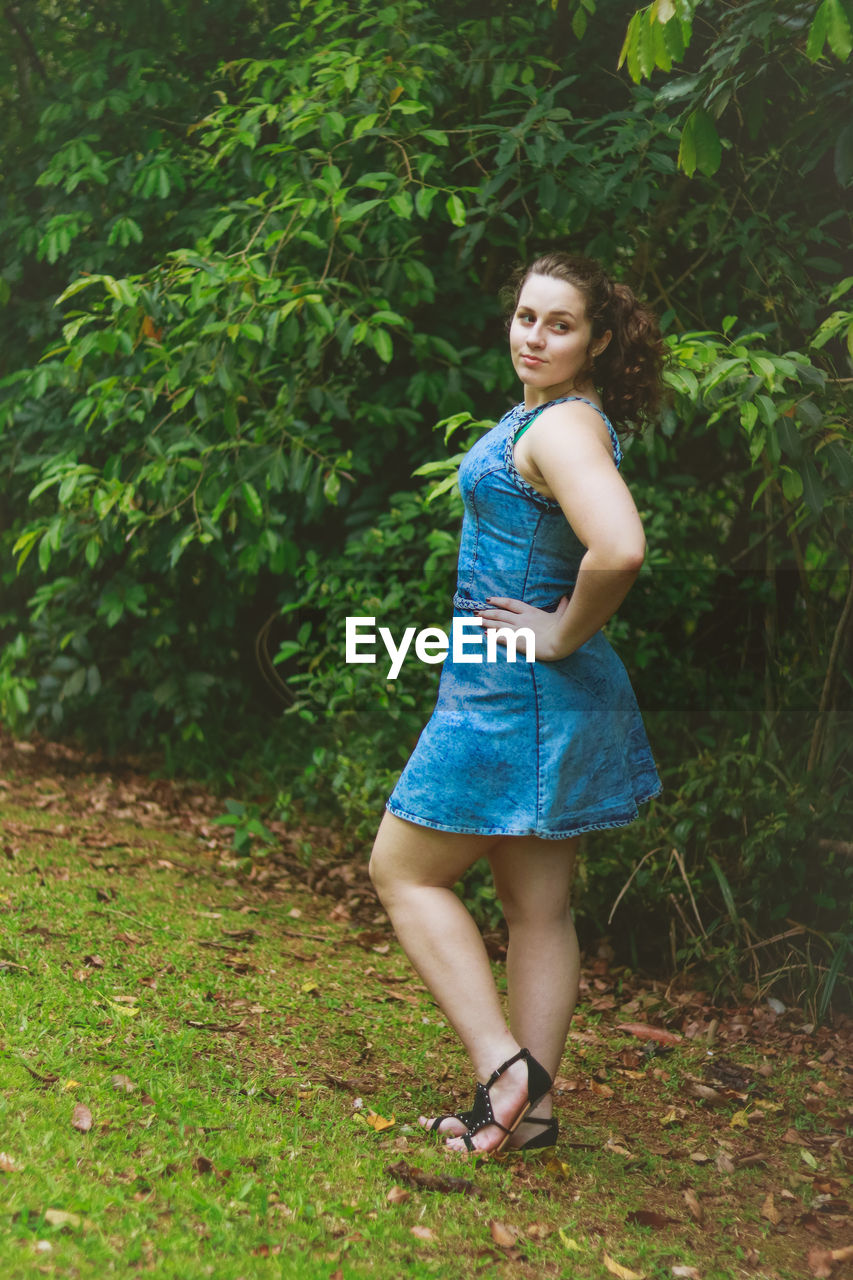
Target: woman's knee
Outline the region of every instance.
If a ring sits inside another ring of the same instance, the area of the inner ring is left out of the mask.
[[[385,900],[390,891],[395,879],[390,864],[391,860],[387,857],[384,850],[379,846],[378,838],[371,853],[368,868],[368,874],[375,890],[381,901]]]
[[[508,929],[528,926],[544,929],[554,926],[563,927],[572,920],[570,896],[561,897],[556,895],[549,897],[533,900],[505,894],[500,900],[503,913]]]

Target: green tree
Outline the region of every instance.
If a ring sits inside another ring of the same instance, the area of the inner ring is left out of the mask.
[[[511,3],[486,8],[408,0],[381,9],[356,3],[141,4],[120,19],[109,5],[67,6],[44,1],[7,9],[12,57],[0,73],[8,204],[0,229],[4,262],[0,446],[5,474],[0,524],[5,553],[0,696],[7,720],[167,751],[172,766],[232,770],[236,759],[264,760],[280,788],[340,809],[366,832],[431,700],[420,672],[388,688],[371,670],[342,670],[342,618],[362,611],[409,622],[413,592],[427,622],[444,619],[460,511],[430,429],[442,419],[471,439],[514,398],[496,293],[516,262],[554,243],[597,254],[661,310],[670,349],[671,406],[630,446],[626,466],[650,533],[650,568],[611,631],[627,647],[671,784],[655,811],[702,901],[721,907],[709,936],[742,946],[741,918],[760,928],[808,897],[809,920],[825,933],[842,927],[850,866],[829,851],[824,885],[810,888],[804,845],[817,810],[832,848],[841,820],[833,799],[850,774],[842,730],[849,712],[850,538],[846,503],[853,475],[848,393],[853,349],[849,5],[843,0],[725,3]],[[588,891],[587,910],[596,921],[634,858],[638,829],[612,847],[610,873]],[[649,912],[672,913],[681,888],[637,873]],[[282,691],[284,716],[270,716],[269,691],[255,671],[255,650],[268,680]],[[698,945],[676,910],[679,946]],[[425,488],[411,473],[432,461]]]

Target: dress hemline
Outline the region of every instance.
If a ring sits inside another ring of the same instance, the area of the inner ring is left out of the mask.
[[[412,814],[387,801],[385,807],[392,815],[420,826],[449,833],[512,837],[532,836],[548,840],[556,840],[565,839],[592,831],[605,830],[629,825],[640,816],[638,806],[645,803],[659,795],[664,788],[660,781],[654,789],[636,798],[634,812],[627,816],[615,817],[608,820],[587,822],[561,831],[545,831],[530,827],[523,830],[509,830],[501,828],[489,828],[453,826]]]

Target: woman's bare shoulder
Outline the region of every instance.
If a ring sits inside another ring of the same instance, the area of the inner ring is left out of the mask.
[[[533,453],[538,453],[541,447],[549,453],[556,450],[563,454],[586,453],[597,444],[601,445],[612,458],[612,442],[610,432],[602,408],[585,400],[572,400],[547,407],[528,433],[531,437],[536,426],[541,428],[530,442]]]

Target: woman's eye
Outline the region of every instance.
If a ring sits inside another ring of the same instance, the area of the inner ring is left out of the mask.
[[[563,322],[555,322],[554,328],[561,332],[568,332],[568,325]]]
[[[519,312],[518,319],[523,322],[529,322],[533,320],[532,314],[528,312]]]

